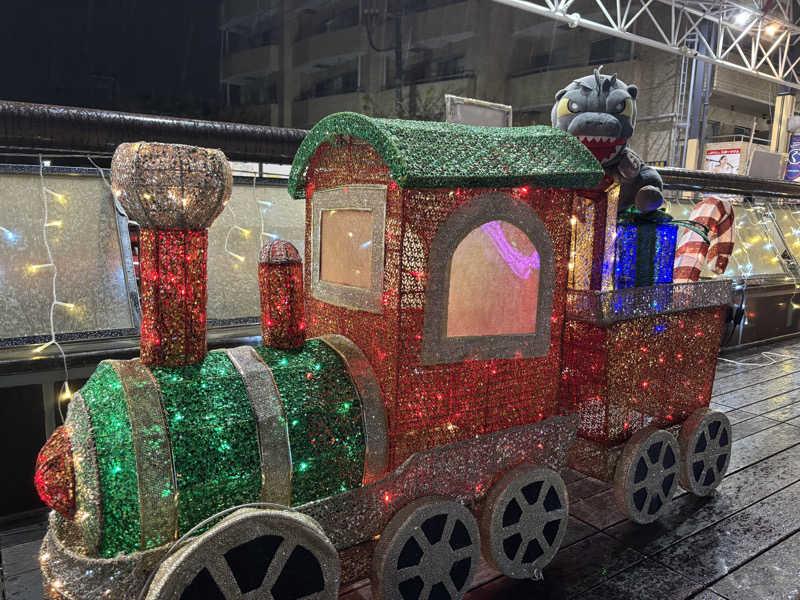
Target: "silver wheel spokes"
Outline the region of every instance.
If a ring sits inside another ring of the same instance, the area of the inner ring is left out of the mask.
[[[449,513],[441,513],[425,520],[407,540],[403,546],[397,559],[397,575],[399,597],[426,600],[430,598],[460,598],[471,571],[473,550],[475,543],[467,528],[457,515]]]
[[[656,440],[648,439],[642,447],[630,474],[631,482],[630,488],[632,509],[648,519],[659,513],[670,500],[677,484],[679,466],[677,458],[677,448],[665,440]]]
[[[278,535],[266,535],[242,544],[225,553],[222,560],[211,560],[197,575],[181,596],[181,600],[190,600],[195,597],[213,598],[213,588],[217,588],[220,599],[233,600],[255,597],[267,600],[299,599],[314,600],[326,597],[323,572],[318,560],[311,551],[300,545],[294,545]],[[260,556],[264,561],[253,561],[252,556]]]
[[[694,485],[698,488],[714,488],[726,470],[730,454],[731,444],[731,437],[729,427],[720,419],[710,419],[702,425],[692,450],[692,455],[689,464]]]
[[[558,538],[559,529],[564,526],[567,515],[564,500],[559,495],[555,487],[548,481],[538,480],[521,487],[505,505],[500,526],[503,551],[508,559],[516,566],[533,563],[547,554]],[[531,521],[542,525],[534,528],[529,525]]]

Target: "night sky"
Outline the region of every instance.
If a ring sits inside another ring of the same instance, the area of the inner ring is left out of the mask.
[[[215,0],[1,0],[4,9],[0,25],[0,44],[3,60],[0,99],[205,118],[214,118],[217,113],[219,82],[219,2]]]

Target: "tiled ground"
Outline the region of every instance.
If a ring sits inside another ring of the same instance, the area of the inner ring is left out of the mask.
[[[467,600],[635,599],[768,600],[800,598],[800,341],[789,341],[725,356],[749,365],[719,364],[714,389],[713,407],[728,413],[734,427],[734,448],[729,472],[715,496],[702,500],[681,492],[664,518],[649,526],[637,526],[624,519],[616,509],[609,485],[572,471],[566,474],[570,496],[570,523],[566,541],[553,563],[545,569],[543,582],[521,582],[507,579],[482,564]],[[6,600],[39,600],[41,593],[36,556],[45,525],[38,521],[0,533],[5,596]],[[369,600],[371,596],[366,581],[344,590],[343,600]]]

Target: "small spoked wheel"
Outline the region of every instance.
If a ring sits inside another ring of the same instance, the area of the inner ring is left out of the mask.
[[[508,577],[521,579],[539,577],[541,569],[551,561],[559,549],[567,529],[568,519],[568,499],[566,487],[560,475],[551,469],[529,465],[521,465],[506,473],[494,484],[487,497],[481,521],[482,542],[485,556],[490,563]]]
[[[724,413],[705,408],[701,408],[694,411],[681,427],[678,439],[681,454],[680,467],[680,485],[688,491],[698,496],[709,496],[721,482],[730,462],[732,441],[730,421]]]
[[[671,433],[650,425],[634,434],[625,446],[616,468],[614,486],[615,494],[618,505],[628,518],[637,523],[644,524],[653,522],[661,516],[671,500],[678,483],[679,470],[677,441]]]
[[[373,562],[372,582],[373,596],[379,600],[460,600],[466,593],[479,563],[480,545],[477,522],[467,508],[456,502],[440,497],[426,497],[412,502],[399,511],[388,524],[376,546]]]
[[[334,600],[339,596],[340,568],[338,554],[317,523],[308,516],[293,512],[277,510],[242,509],[227,517],[210,530],[191,541],[162,563],[146,596],[147,600],[240,600],[249,599],[290,600]]]

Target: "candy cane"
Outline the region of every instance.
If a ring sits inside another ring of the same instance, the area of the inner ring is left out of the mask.
[[[733,251],[734,215],[731,202],[712,196],[707,196],[695,206],[689,219],[709,228],[710,245],[706,243],[697,233],[688,230],[681,238],[676,253],[673,271],[673,283],[681,283],[698,281],[701,270],[701,264],[704,260],[713,272],[722,274],[727,267],[729,258]]]

